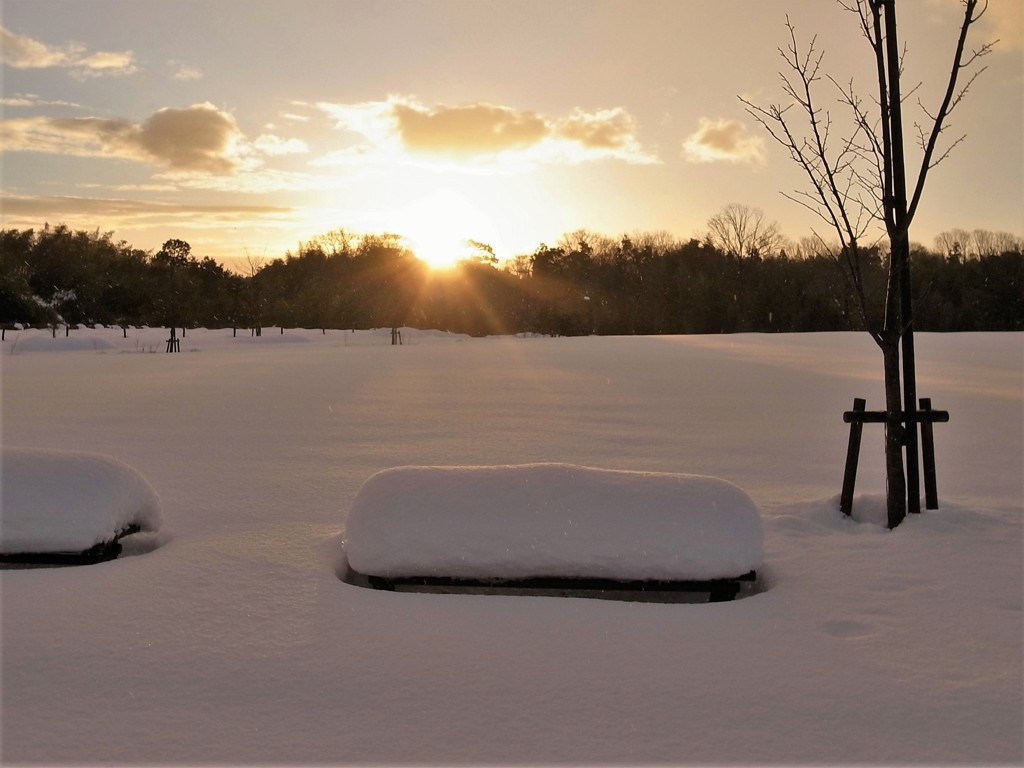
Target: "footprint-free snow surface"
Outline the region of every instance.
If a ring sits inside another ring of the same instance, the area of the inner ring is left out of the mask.
[[[892,533],[884,528],[882,427],[866,424],[852,520],[837,510],[849,431],[841,416],[859,396],[874,410],[884,402],[880,354],[866,334],[474,339],[402,329],[403,346],[391,346],[389,329],[351,333],[265,329],[262,337],[188,329],[178,354],[165,354],[166,329],[77,329],[63,342],[46,331],[8,331],[1,347],[4,445],[113,455],[138,470],[160,496],[164,522],[145,553],[83,567],[1,571],[0,761],[7,765],[895,765],[1020,765],[1024,760],[1022,661],[1024,334],[917,334],[918,386],[951,421],[934,426],[940,509],[912,517]],[[747,493],[761,512],[764,554],[757,594],[727,603],[669,604],[541,597],[399,593],[359,588],[337,579],[349,512],[364,481],[383,469],[404,466],[492,466],[546,464],[719,477]]]
[[[717,478],[679,474],[597,469],[558,463],[511,466],[401,467],[382,471],[369,478],[360,490],[347,519],[345,549],[349,565],[360,573],[385,577],[434,576],[479,579],[512,579],[538,577],[595,578],[618,580],[703,580],[737,577],[759,567],[763,558],[761,521],[755,504],[739,487]]]

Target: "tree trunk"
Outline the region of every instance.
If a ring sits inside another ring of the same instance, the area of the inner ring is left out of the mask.
[[[898,335],[894,334],[885,339],[880,345],[882,349],[886,402],[885,446],[888,528],[895,528],[902,522],[906,514],[906,483],[903,460],[903,450],[904,444],[902,418],[900,366],[900,341]]]
[[[888,0],[884,5],[885,35],[885,62],[887,66],[890,132],[892,199],[882,202],[886,210],[887,231],[890,241],[890,256],[892,268],[898,277],[899,299],[899,332],[902,337],[903,369],[903,390],[907,413],[905,424],[904,442],[906,450],[906,497],[910,513],[920,513],[919,455],[916,416],[917,393],[909,237],[910,217],[908,207],[903,138],[901,81],[902,59],[898,39],[895,0]],[[890,525],[892,525],[892,513],[890,509]]]

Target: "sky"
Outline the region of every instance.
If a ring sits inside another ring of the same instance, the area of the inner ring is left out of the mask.
[[[107,232],[139,248],[156,250],[168,238],[186,239],[194,254],[224,261],[280,258],[313,237],[340,228],[356,234],[393,232],[430,261],[464,255],[467,239],[489,244],[500,259],[531,252],[579,228],[614,237],[635,232],[664,232],[681,239],[704,236],[708,219],[732,202],[760,209],[795,241],[822,227],[814,215],[782,194],[808,189],[798,169],[745,110],[740,96],[762,105],[785,102],[780,79],[787,14],[804,46],[815,36],[825,71],[871,98],[872,56],[853,15],[826,0],[391,0],[2,0],[2,87],[0,212],[3,228],[37,228],[47,223]],[[1018,0],[993,0],[968,46],[999,40],[943,134],[944,146],[965,137],[931,173],[910,235],[928,246],[937,233],[955,228],[1024,233],[1024,15]],[[958,30],[958,0],[903,0],[899,6],[901,36],[906,44],[905,85],[922,83],[907,101],[907,124],[926,119],[941,99]],[[848,124],[833,85],[823,80],[819,97],[838,127]],[[917,173],[913,128],[908,127],[909,166]]]

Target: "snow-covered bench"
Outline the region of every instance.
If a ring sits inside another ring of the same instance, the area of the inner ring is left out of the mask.
[[[399,467],[378,472],[365,482],[354,501],[346,523],[342,579],[354,583],[383,589],[448,592],[510,592],[518,594],[583,594],[604,598],[672,600],[690,592],[706,592],[712,600],[732,599],[743,580],[752,580],[763,559],[760,513],[746,492],[721,479],[694,475],[603,470],[564,464],[532,464],[483,467]]]
[[[5,447],[0,455],[0,563],[65,564],[93,563],[114,558],[121,552],[120,538],[141,531],[156,531],[161,523],[159,499],[151,486],[137,471],[115,458],[92,453],[9,448]]]

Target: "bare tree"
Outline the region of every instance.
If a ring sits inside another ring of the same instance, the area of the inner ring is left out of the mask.
[[[962,258],[967,256],[967,250],[969,247],[970,233],[961,229],[954,229],[939,233],[934,240],[936,249],[941,253],[948,258]]]
[[[246,250],[245,257],[245,266],[248,291],[247,312],[252,336],[262,336],[262,317],[264,302],[260,282],[257,277],[266,265],[267,261],[265,257],[254,257]]]
[[[768,256],[777,253],[783,243],[783,239],[778,224],[773,221],[767,221],[763,210],[731,202],[708,220],[709,238],[713,246],[726,253],[738,256]]]
[[[531,274],[531,256],[528,254],[519,254],[506,261],[502,269],[520,280],[526,279]]]
[[[988,0],[961,0],[963,14],[942,100],[937,109],[930,110],[917,101],[925,118],[915,128],[921,159],[916,178],[908,185],[904,140],[903,105],[916,87],[904,95],[901,80],[904,53],[899,44],[895,0],[837,0],[840,6],[854,16],[872,52],[877,80],[875,97],[866,101],[856,93],[852,81],[844,84],[822,71],[823,53],[816,46],[816,37],[804,48],[798,43],[795,28],[788,18],[789,44],[778,50],[786,65],[781,77],[788,104],[759,105],[741,98],[749,114],[758,120],[803,171],[810,188],[785,195],[818,215],[840,244],[830,252],[849,283],[865,325],[882,352],[886,403],[886,459],[888,526],[898,526],[908,510],[919,511],[918,449],[909,227],[918,208],[929,171],[944,160],[964,136],[941,143],[948,118],[964,98],[976,77],[985,69],[977,63],[992,50],[992,42],[969,52],[966,47],[969,29],[986,11]],[[888,281],[881,318],[868,307],[871,299],[862,268],[868,247],[873,243],[880,223],[889,242]],[[844,134],[835,126],[830,110],[821,108],[817,89],[823,78],[835,86],[840,103],[846,107],[852,122]],[[815,232],[824,247],[827,239]]]
[[[664,230],[655,231],[635,231],[627,235],[635,248],[639,250],[648,250],[655,255],[662,255],[680,246],[677,237]]]
[[[569,252],[581,252],[589,254],[603,254],[614,252],[618,243],[615,239],[603,234],[584,229],[578,229],[571,232],[564,233],[555,246]]]
[[[967,259],[974,259],[1008,253],[1020,253],[1024,244],[1024,239],[1006,231],[993,232],[983,229],[976,229],[970,232],[962,229],[954,229],[941,232],[934,239],[936,249],[945,256]]]
[[[1021,253],[1024,248],[1024,239],[1009,232],[1001,231],[993,233],[993,238],[994,254],[999,255],[1012,252]]]

